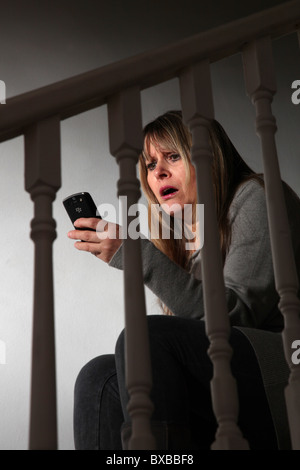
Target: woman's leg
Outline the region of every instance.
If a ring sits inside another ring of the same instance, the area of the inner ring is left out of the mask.
[[[115,355],[104,355],[95,358],[89,362],[83,367],[78,376],[76,381],[74,395],[74,438],[76,450],[122,450],[120,429],[124,419],[120,401],[116,372],[115,361]]]
[[[172,428],[189,430],[192,436],[189,446],[194,449],[209,449],[214,440],[217,426],[212,407],[210,392],[210,383],[213,373],[212,364],[207,354],[209,342],[206,336],[204,322],[160,315],[148,317],[148,325],[153,381],[151,396],[155,408],[152,417],[155,422]],[[232,371],[237,381],[240,404],[239,424],[244,435],[249,441],[251,449],[277,449],[276,438],[259,368],[254,351],[247,339],[239,330],[232,328],[230,338],[230,342],[233,348]],[[123,411],[126,423],[130,421],[127,411],[128,396],[125,386],[124,347],[124,331],[119,337],[116,347],[116,361],[119,387]]]

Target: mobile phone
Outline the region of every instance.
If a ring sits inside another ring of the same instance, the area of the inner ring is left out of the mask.
[[[97,207],[91,195],[87,192],[78,192],[80,193],[73,194],[67,197],[63,200],[63,204],[73,224],[79,218],[88,218],[92,217],[102,219],[97,209]],[[94,230],[87,228],[79,228],[82,230]]]

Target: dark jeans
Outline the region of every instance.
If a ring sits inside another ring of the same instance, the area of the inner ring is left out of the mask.
[[[210,392],[210,383],[213,373],[212,364],[207,354],[209,343],[206,335],[204,322],[160,315],[148,316],[148,323],[153,381],[151,397],[154,405],[153,421],[173,425],[174,423],[190,431],[191,436],[190,449],[209,449],[214,440],[217,426],[212,408]],[[115,355],[105,355],[97,357],[84,366],[78,376],[75,387],[74,416],[75,449],[91,449],[115,450],[122,449],[120,431],[122,423],[130,421],[126,408],[128,398],[125,385],[124,358],[124,331],[117,341]],[[258,363],[254,352],[247,338],[239,330],[231,328],[230,343],[233,349],[233,354],[231,362],[232,372],[237,382],[240,408],[238,424],[244,436],[248,440],[251,450],[259,449],[266,450],[277,449],[276,437]]]

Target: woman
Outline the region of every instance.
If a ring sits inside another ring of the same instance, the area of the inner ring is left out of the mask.
[[[165,315],[148,316],[148,325],[153,376],[152,400],[154,404],[153,431],[157,439],[159,449],[209,449],[213,442],[217,426],[212,407],[209,387],[212,376],[212,364],[207,354],[208,344],[203,321],[204,314],[199,242],[195,237],[196,250],[186,250],[186,238],[177,239],[174,234],[177,222],[185,219],[181,215],[185,204],[190,204],[194,216],[189,226],[195,234],[197,197],[195,171],[190,159],[191,135],[182,122],[180,111],[166,113],[147,125],[144,130],[144,148],[139,163],[142,188],[148,200],[150,213],[155,204],[171,215],[173,237],[165,240],[160,229],[160,236],[151,240],[142,239],[144,282],[159,298]],[[288,378],[288,369],[284,359],[280,332],[283,327],[283,318],[277,307],[279,298],[275,288],[267,220],[263,178],[252,171],[239,155],[223,129],[216,121],[212,121],[209,132],[213,152],[212,171],[214,192],[224,270],[227,303],[231,326],[230,343],[233,349],[231,367],[237,382],[240,407],[238,424],[251,449],[268,449],[289,448],[289,438],[282,392]],[[115,354],[98,357],[88,363],[78,375],[75,390],[74,421],[75,448],[82,449],[125,449],[130,435],[130,421],[126,407],[128,398],[125,386],[124,355],[124,332],[117,341]],[[122,240],[103,236],[99,233],[72,230],[69,234],[69,238],[82,240],[75,243],[77,249],[89,252],[113,266],[122,269]],[[298,270],[300,271],[299,249],[300,237],[300,200],[285,184],[285,192]],[[99,229],[99,219],[78,219],[75,226]],[[269,354],[270,370],[265,370],[259,358],[267,359]],[[162,212],[158,211],[156,215],[163,224]],[[273,350],[277,355],[272,362]],[[122,425],[122,443],[120,434]]]

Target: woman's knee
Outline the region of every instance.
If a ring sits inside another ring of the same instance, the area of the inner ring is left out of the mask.
[[[165,335],[165,330],[167,330],[170,324],[168,323],[169,317],[161,315],[150,315],[146,317],[148,339],[149,337],[150,348],[155,345],[156,350],[157,344],[162,340],[164,343]],[[115,354],[117,362],[124,361],[125,353],[125,340],[126,332],[124,328],[120,334],[117,340],[115,348]]]
[[[74,440],[76,449],[120,449],[120,427],[123,421],[123,415],[121,406],[116,374],[115,360],[114,355],[105,355],[97,357],[86,364],[80,371],[76,380],[74,394]]]
[[[75,398],[81,398],[84,396],[94,394],[101,388],[101,384],[104,384],[110,376],[116,373],[115,362],[114,355],[110,354],[111,355],[103,355],[95,358],[91,360],[86,364],[82,368],[79,373],[76,379],[74,390]]]

